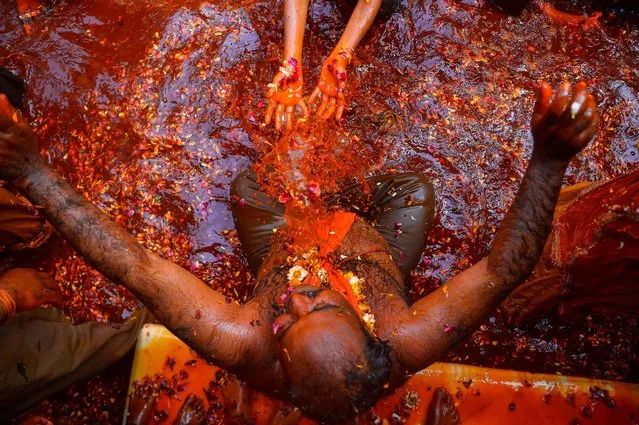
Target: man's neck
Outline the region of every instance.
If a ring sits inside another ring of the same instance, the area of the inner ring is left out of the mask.
[[[403,287],[400,287],[397,282],[378,262],[363,259],[348,261],[342,265],[342,270],[353,273],[359,279],[363,301],[367,304],[375,318],[375,328],[377,335],[384,339],[384,335],[392,331],[395,320],[397,314],[409,308],[409,303],[404,292]]]
[[[366,302],[369,306],[376,322],[376,327],[382,334],[388,332],[394,321],[396,314],[408,308],[409,304],[405,296],[403,283],[399,269],[392,259],[390,248],[381,235],[374,229],[359,219],[354,223],[342,244],[332,255],[331,262],[336,269],[344,273],[351,272],[361,280],[361,289]],[[278,301],[285,295],[290,284],[287,277],[289,269],[286,238],[278,234],[274,239],[271,250],[265,259],[262,268],[258,274],[258,282],[253,294],[254,298],[264,298],[271,301],[271,305],[277,305]]]

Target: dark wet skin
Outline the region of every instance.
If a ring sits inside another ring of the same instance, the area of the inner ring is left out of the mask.
[[[5,97],[0,95],[0,177],[11,182],[35,204],[41,205],[47,218],[87,262],[107,277],[127,287],[177,336],[212,362],[235,373],[254,387],[281,397],[291,385],[323,385],[346,391],[346,382],[319,380],[312,372],[318,365],[338,373],[361,362],[366,339],[365,331],[356,314],[341,295],[328,289],[312,294],[301,287],[289,300],[287,310],[280,317],[272,305],[285,283],[281,259],[286,254],[276,242],[258,277],[260,291],[243,306],[232,303],[184,269],[142,248],[133,237],[76,192],[41,159],[28,125],[10,105]],[[419,370],[438,360],[486,319],[511,291],[528,277],[536,264],[546,239],[565,170],[571,158],[588,144],[597,126],[596,105],[583,83],[573,88],[567,83],[554,93],[549,85],[542,85],[532,120],[532,130],[535,142],[533,154],[518,193],[497,234],[488,257],[451,279],[444,287],[409,306],[402,293],[403,287],[398,267],[390,259],[387,243],[371,227],[360,221],[351,230],[337,252],[354,260],[342,262],[341,270],[352,271],[366,282],[364,293],[375,316],[378,336],[392,346],[390,386],[402,384],[407,373]],[[273,321],[283,322],[284,328],[274,336]]]
[[[365,364],[365,360],[362,355],[366,337],[357,314],[348,303],[345,298],[335,291],[312,288],[302,286],[295,289],[289,300],[287,313],[277,318],[275,323],[282,323],[283,327],[277,334],[279,341],[279,356],[285,372],[290,379],[292,385],[303,385],[304,380],[313,379],[314,364],[325,361],[328,348],[335,352],[341,353],[349,358],[357,358],[361,356],[360,364]]]

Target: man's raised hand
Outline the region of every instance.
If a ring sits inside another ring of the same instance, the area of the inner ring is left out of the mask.
[[[296,59],[289,58],[284,61],[282,66],[269,85],[267,96],[270,101],[265,116],[265,124],[269,126],[274,115],[276,130],[280,131],[282,127],[282,121],[285,120],[287,132],[293,129],[293,116],[296,106],[300,108],[304,117],[309,117],[309,111],[303,96],[303,80],[301,67]]]
[[[567,162],[587,145],[595,133],[598,122],[596,103],[592,95],[588,92],[586,84],[582,82],[578,83],[573,89],[570,83],[564,82],[554,94],[551,87],[548,83],[542,82],[531,122],[531,126],[534,139],[534,147],[535,153],[546,159]]]
[[[309,98],[309,103],[314,103],[319,101],[319,105],[317,109],[317,118],[330,118],[334,115],[336,120],[341,120],[346,103],[344,93],[347,76],[346,68],[351,55],[345,49],[337,53],[331,54],[323,64],[318,83],[316,88]]]

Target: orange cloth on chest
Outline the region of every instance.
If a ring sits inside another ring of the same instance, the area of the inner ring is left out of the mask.
[[[340,246],[355,221],[356,215],[352,213],[337,212],[325,220],[316,230],[318,238],[320,242],[320,254],[323,258],[327,258],[331,254]],[[362,319],[362,314],[359,307],[359,302],[357,296],[355,295],[349,282],[339,271],[335,270],[334,265],[329,261],[324,261],[322,267],[327,273],[328,280],[332,289],[342,294]],[[303,283],[309,285],[318,287],[321,286],[321,280],[315,273],[306,277]]]

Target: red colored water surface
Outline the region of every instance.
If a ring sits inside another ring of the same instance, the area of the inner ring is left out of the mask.
[[[0,63],[24,78],[28,86],[26,114],[34,126],[43,155],[80,192],[134,234],[144,246],[188,268],[216,288],[242,301],[254,285],[234,234],[228,189],[236,173],[258,161],[276,136],[272,129],[259,126],[265,109],[264,92],[281,61],[282,23],[281,2],[249,0],[211,1],[137,1],[63,0],[48,14],[30,23],[30,35],[21,27],[13,1],[0,3]],[[554,26],[539,10],[531,7],[518,18],[509,18],[483,0],[404,0],[400,9],[386,21],[377,23],[357,51],[349,74],[348,107],[340,132],[355,136],[363,164],[377,164],[384,171],[419,171],[433,180],[438,198],[437,216],[422,263],[414,275],[411,295],[417,299],[484,256],[521,177],[532,145],[528,125],[536,81],[544,78],[555,85],[563,79],[588,81],[599,102],[602,119],[596,141],[570,165],[565,184],[607,179],[635,169],[639,161],[639,28],[635,15],[606,8],[600,24],[591,28]],[[572,325],[551,317],[524,328],[511,328],[496,314],[447,360],[489,366],[639,382],[639,331],[635,320],[593,315]],[[3,256],[2,270],[18,265],[39,267],[53,274],[66,296],[66,312],[75,320],[122,320],[138,305],[132,296],[90,269],[59,237],[31,254]],[[76,410],[90,419],[68,423],[118,423],[122,409],[126,366],[72,389],[49,404],[54,417],[65,417]],[[323,59],[334,46],[346,22],[349,10],[340,2],[318,0],[311,3],[304,61],[306,92],[310,93]],[[601,5],[567,0],[555,4],[572,13],[591,14]]]

